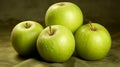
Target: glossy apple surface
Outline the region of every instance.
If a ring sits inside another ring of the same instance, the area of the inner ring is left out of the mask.
[[[37,41],[37,48],[40,55],[43,59],[49,62],[63,62],[68,60],[72,55],[74,51],[75,47],[75,42],[74,37],[71,31],[65,27],[60,25],[52,25],[50,28],[50,26],[45,28],[40,34]]]
[[[13,28],[13,29],[11,33],[11,38],[12,44],[15,49],[20,55],[25,56],[30,55],[28,54],[33,54],[34,51],[37,50],[36,47],[36,43],[38,36],[43,29],[43,27],[38,23],[34,21],[24,21],[19,23]]]
[[[76,51],[79,57],[81,57],[87,60],[96,60],[101,59],[105,57],[109,51],[111,46],[111,37],[109,33],[106,28],[101,25],[97,23],[90,23],[85,25],[84,25],[79,28],[75,33],[76,47]]]
[[[53,25],[62,25],[66,27],[72,31],[72,32],[76,31],[77,28],[81,25],[82,25],[83,21],[83,15],[81,10],[78,6],[73,3],[69,2],[58,2],[60,3],[56,3],[50,6],[47,11],[46,14],[45,18],[45,22],[46,26]]]

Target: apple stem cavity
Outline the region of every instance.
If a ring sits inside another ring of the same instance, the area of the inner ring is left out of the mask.
[[[49,27],[50,32],[49,33],[50,36],[54,34],[53,30],[52,32],[51,24]]]
[[[92,31],[96,31],[98,29],[96,28],[92,25],[92,21],[89,21],[90,27],[91,32]]]
[[[61,2],[59,3],[57,4],[61,6],[65,5],[63,2]]]
[[[27,29],[31,27],[31,24],[27,23],[26,22],[25,27]]]

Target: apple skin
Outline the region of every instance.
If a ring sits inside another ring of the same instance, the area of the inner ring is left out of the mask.
[[[58,2],[60,3],[56,3],[50,6],[47,11],[45,17],[45,22],[46,26],[53,25],[62,25],[66,27],[72,31],[74,33],[77,29],[77,28],[83,24],[83,15],[81,10],[78,6],[73,3],[69,2]]]
[[[76,51],[79,57],[80,57],[87,60],[99,60],[105,57],[109,51],[111,46],[111,37],[109,33],[106,28],[101,25],[97,23],[92,23],[93,28],[97,30],[91,30],[90,26],[91,28],[90,24],[87,24],[80,27],[75,33],[76,48]]]
[[[50,29],[49,27],[46,27],[40,34],[37,41],[37,48],[40,55],[43,59],[49,62],[64,62],[68,60],[72,55],[75,49],[75,40],[73,35],[71,31],[65,27],[61,25],[53,25],[52,24],[51,29],[54,33],[51,35],[49,35]]]
[[[11,33],[11,38],[12,44],[14,48],[19,54],[19,55],[24,56],[28,56],[32,54],[36,53],[37,49],[36,46],[36,42],[38,37],[40,33],[43,29],[42,25],[41,25],[38,23],[34,21],[24,21],[19,23],[13,28],[13,29]]]

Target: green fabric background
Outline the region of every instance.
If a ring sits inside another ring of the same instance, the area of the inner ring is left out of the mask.
[[[0,0],[0,67],[120,67],[120,12],[119,14],[120,10],[119,4],[120,2],[119,0]],[[112,46],[110,51],[106,57],[104,59],[96,61],[90,61],[84,60],[75,56],[73,56],[67,61],[63,63],[51,63],[44,61],[39,58],[34,57],[32,58],[26,58],[19,56],[12,46],[10,39],[10,36],[12,28],[18,23],[25,20],[32,20],[37,21],[43,25],[44,27],[44,18],[46,11],[51,4],[58,2],[60,2],[61,1],[68,1],[72,2],[76,4],[80,7],[83,12],[84,18],[84,23],[86,23],[90,20],[97,23],[101,24],[107,28],[111,35],[112,39]]]

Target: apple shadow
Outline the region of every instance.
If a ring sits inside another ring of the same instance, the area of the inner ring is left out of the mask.
[[[16,58],[20,60],[26,60],[32,58],[39,61],[43,61],[44,63],[44,61],[40,56],[38,53],[33,53],[35,54],[29,54],[24,56],[19,54],[16,55]]]

